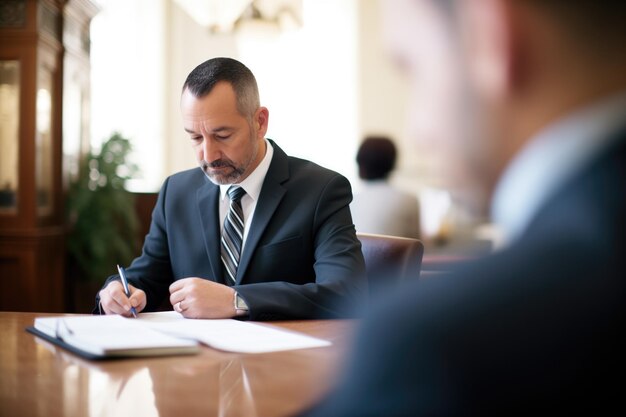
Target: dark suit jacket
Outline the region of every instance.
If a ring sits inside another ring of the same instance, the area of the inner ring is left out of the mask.
[[[602,415],[613,407],[623,410],[609,414],[624,414],[624,350],[626,276],[626,140],[626,134],[613,147],[587,166],[545,204],[520,240],[509,249],[462,269],[455,274],[415,282],[371,313],[356,341],[355,352],[336,391],[308,416],[338,416],[509,415],[564,415],[573,414]]]
[[[237,273],[235,289],[249,305],[249,319],[262,320],[289,318],[315,318],[345,316],[367,291],[360,243],[357,239],[349,208],[352,197],[350,184],[345,177],[305,160],[289,157],[272,141],[274,155],[265,178]],[[127,270],[129,282],[147,293],[147,311],[156,309],[169,294],[168,287],[175,280],[194,276],[224,283],[223,268],[220,258],[219,187],[208,180],[200,168],[174,174],[165,181],[153,212],[150,230],[145,239],[142,253]],[[105,284],[119,277],[114,274]]]

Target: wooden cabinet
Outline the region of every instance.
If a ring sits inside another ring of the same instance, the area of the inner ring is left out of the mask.
[[[63,311],[65,307],[64,263],[65,257],[63,199],[63,77],[65,50],[63,43],[67,16],[73,17],[69,10],[78,3],[89,6],[83,16],[88,22],[96,9],[88,2],[77,2],[62,0],[1,0],[0,8],[0,310],[27,311]]]

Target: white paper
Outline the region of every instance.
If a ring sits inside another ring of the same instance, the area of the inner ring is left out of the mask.
[[[53,337],[60,337],[67,343],[80,349],[99,355],[106,355],[119,353],[130,354],[134,351],[138,354],[150,354],[149,350],[166,353],[181,348],[181,353],[193,351],[193,347],[197,344],[193,341],[174,337],[165,333],[156,331],[138,322],[115,315],[105,316],[75,316],[41,317],[35,319],[35,328]]]
[[[316,338],[300,333],[289,331],[265,324],[259,324],[229,319],[216,320],[196,319],[187,319],[175,311],[170,312],[146,313],[139,314],[137,319],[151,328],[173,336],[183,337],[199,341],[214,348],[226,351],[245,353],[263,353],[288,350],[321,347],[332,345],[329,341]]]

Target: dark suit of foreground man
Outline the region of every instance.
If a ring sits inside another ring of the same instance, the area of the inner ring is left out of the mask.
[[[111,277],[99,295],[105,313],[127,314],[131,304],[139,311],[156,309],[168,295],[176,311],[193,318],[222,318],[243,315],[255,320],[334,317],[347,315],[365,292],[364,263],[350,214],[351,186],[343,176],[307,161],[289,157],[275,143],[264,139],[268,121],[268,109],[259,106],[257,85],[251,72],[242,64],[232,59],[216,58],[199,65],[186,80],[181,101],[184,127],[196,152],[201,167],[173,175],[166,180],[160,192],[142,254],[127,270],[132,294],[129,300],[124,294],[117,276]],[[220,240],[229,202],[227,191],[231,184],[240,185],[246,192],[241,202],[244,217],[243,248],[233,280],[229,279],[224,263],[225,257]]]
[[[451,150],[456,147],[471,178],[493,192],[493,216],[508,235],[508,246],[494,255],[446,276],[428,278],[410,285],[375,309],[363,326],[343,378],[334,392],[310,416],[562,415],[624,415],[623,387],[626,278],[626,91],[625,8],[623,2],[520,0],[392,0],[384,2],[392,51],[400,56],[415,83],[426,82],[413,91],[416,100],[433,81],[446,84],[427,100],[434,114],[443,111],[449,121],[433,131],[437,147],[448,151],[450,168],[460,168]],[[472,130],[462,119],[461,112],[472,121]],[[421,113],[413,120],[434,120]],[[457,104],[471,102],[471,108],[457,108]],[[444,95],[456,90],[453,99]]]

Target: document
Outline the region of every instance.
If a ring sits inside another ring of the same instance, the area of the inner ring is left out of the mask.
[[[178,338],[159,332],[130,319],[114,315],[104,316],[75,316],[39,317],[35,319],[34,328],[27,328],[27,330],[49,341],[90,359],[95,359],[119,357],[156,356],[178,354],[193,354],[199,351],[198,342],[193,340]]]
[[[303,334],[282,329],[266,324],[260,324],[228,319],[216,320],[187,319],[178,313],[172,312],[140,313],[137,319],[113,315],[91,316],[67,316],[37,317],[33,326],[26,330],[89,359],[179,354],[193,354],[199,351],[199,343],[221,350],[240,353],[263,353],[288,350],[329,346],[330,342]]]
[[[170,311],[168,312],[148,313],[140,314],[138,320],[150,328],[169,335],[192,339],[219,350],[242,353],[263,353],[287,350],[330,346],[330,342],[300,333],[289,331],[267,324],[260,324],[229,319],[215,320],[187,319],[177,312]]]

